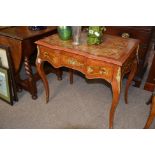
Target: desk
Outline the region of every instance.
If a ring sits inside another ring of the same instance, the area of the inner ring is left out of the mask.
[[[60,40],[57,34],[48,37],[37,41],[36,43],[38,47],[38,53],[36,61],[36,66],[39,73],[43,81],[45,87],[46,93],[46,103],[49,99],[49,88],[47,80],[43,69],[43,65],[45,61],[47,61],[56,68],[62,67],[64,66],[82,72],[88,79],[92,79],[99,78],[103,79],[110,83],[112,87],[113,96],[109,119],[109,128],[113,128],[114,113],[119,102],[119,100],[122,78],[126,73],[130,73],[127,81],[125,93],[125,100],[127,104],[127,99],[128,89],[135,74],[137,69],[137,57],[138,53],[139,41],[135,39],[127,39],[115,36],[109,35],[104,35],[103,39],[103,43],[99,45],[87,45],[86,38],[86,34],[82,32],[81,37],[81,45],[77,46],[73,45],[71,40],[65,41]]]
[[[11,54],[13,61],[15,69],[16,77],[16,81],[19,87],[29,91],[32,96],[33,100],[37,98],[37,94],[36,81],[38,78],[38,76],[34,76],[32,73],[32,70],[30,62],[30,58],[33,52],[34,53],[36,49],[36,44],[34,43],[35,41],[47,36],[51,35],[56,32],[56,27],[46,27],[48,28],[43,30],[37,31],[36,31],[28,30],[30,29],[26,26],[20,26],[16,27],[14,26],[10,27],[4,28],[0,30],[0,44],[9,46],[11,50]],[[22,81],[19,75],[20,69],[24,62],[25,72],[27,76],[27,79],[23,80]],[[57,71],[57,74],[60,75],[60,73],[61,72]]]

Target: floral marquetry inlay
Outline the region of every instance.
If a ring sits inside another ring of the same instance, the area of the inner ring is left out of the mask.
[[[84,64],[80,62],[75,59],[71,58],[70,58],[68,59],[67,60],[68,64],[75,66],[84,66]]]

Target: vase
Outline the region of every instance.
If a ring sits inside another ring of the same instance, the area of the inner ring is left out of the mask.
[[[81,30],[81,26],[72,26],[72,34],[73,44],[75,45],[79,45],[80,43]]]
[[[88,34],[87,43],[90,45],[101,44],[102,43],[103,33],[104,27],[100,26],[89,26],[88,30]]]
[[[58,26],[57,31],[58,29],[58,34],[60,38],[60,39],[65,41],[66,40],[70,40],[72,36],[72,30],[70,26]]]

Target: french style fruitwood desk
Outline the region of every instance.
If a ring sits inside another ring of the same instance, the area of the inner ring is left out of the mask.
[[[49,99],[49,88],[47,80],[43,69],[43,65],[45,61],[47,61],[56,68],[63,67],[67,67],[81,72],[87,77],[85,78],[91,79],[100,78],[105,80],[111,84],[113,93],[112,105],[111,106],[109,120],[109,128],[113,128],[114,113],[119,101],[120,92],[122,79],[125,74],[129,72],[129,74],[126,86],[125,95],[125,101],[127,104],[127,95],[129,86],[136,72],[137,68],[137,58],[139,45],[139,41],[135,39],[130,39],[109,35],[104,35],[103,39],[103,43],[99,45],[87,45],[86,34],[82,32],[81,39],[81,45],[77,46],[72,44],[72,40],[64,41],[60,40],[57,34],[52,35],[43,39],[36,41],[38,48],[38,53],[37,57],[36,62],[37,69],[43,81],[45,87],[46,93],[46,104]]]
[[[0,30],[0,44],[9,46],[11,50],[11,55],[13,60],[15,71],[15,75],[16,81],[19,87],[29,91],[32,96],[33,100],[37,98],[37,91],[36,82],[39,78],[39,75],[38,77],[36,73],[35,76],[32,72],[32,67],[30,61],[32,54],[36,52],[36,45],[34,42],[44,37],[50,36],[51,35],[57,32],[56,30],[56,26],[49,26],[45,29],[43,30],[33,31],[28,28],[28,26],[11,26],[13,27],[8,27],[1,29]],[[19,74],[20,70],[20,69],[23,64],[24,64],[25,72],[27,76],[27,78],[23,80],[21,79]],[[57,74],[59,76],[59,80],[61,77],[60,73],[61,74],[59,70],[54,70]]]

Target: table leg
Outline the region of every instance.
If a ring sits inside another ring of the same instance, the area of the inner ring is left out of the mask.
[[[70,84],[73,84],[73,69],[69,69],[69,73],[70,77],[69,75],[70,79]]]
[[[58,80],[62,80],[62,70],[59,68],[56,69],[57,78]]]
[[[38,58],[37,57],[36,64],[37,70],[43,82],[45,88],[46,96],[46,103],[48,103],[49,99],[49,87],[48,82],[46,76],[44,72],[43,66],[44,62],[40,60],[42,59]]]
[[[111,82],[113,95],[112,103],[110,111],[109,124],[109,128],[113,128],[113,126],[114,114],[117,106],[119,102],[120,93],[121,83],[121,68],[119,67],[115,70],[114,74],[112,84]]]
[[[136,74],[137,70],[137,66],[138,64],[136,59],[135,59],[131,68],[131,71],[128,77],[128,79],[126,85],[125,94],[124,99],[125,97],[125,102],[127,105],[128,101],[128,92],[129,86],[130,86],[133,79]]]
[[[144,128],[147,129],[149,128],[152,122],[155,117],[155,96],[153,96],[152,99],[151,107],[149,116],[146,123]]]
[[[30,58],[26,57],[24,59],[24,65],[26,74],[28,77],[28,83],[29,87],[28,87],[30,94],[31,92],[32,98],[33,99],[37,99],[37,92],[36,83],[33,77],[32,72],[32,71],[29,59]]]
[[[17,92],[22,92],[22,88],[18,83],[19,80],[20,82],[20,77],[18,73],[15,77],[16,82],[17,84],[16,83],[17,87]]]

